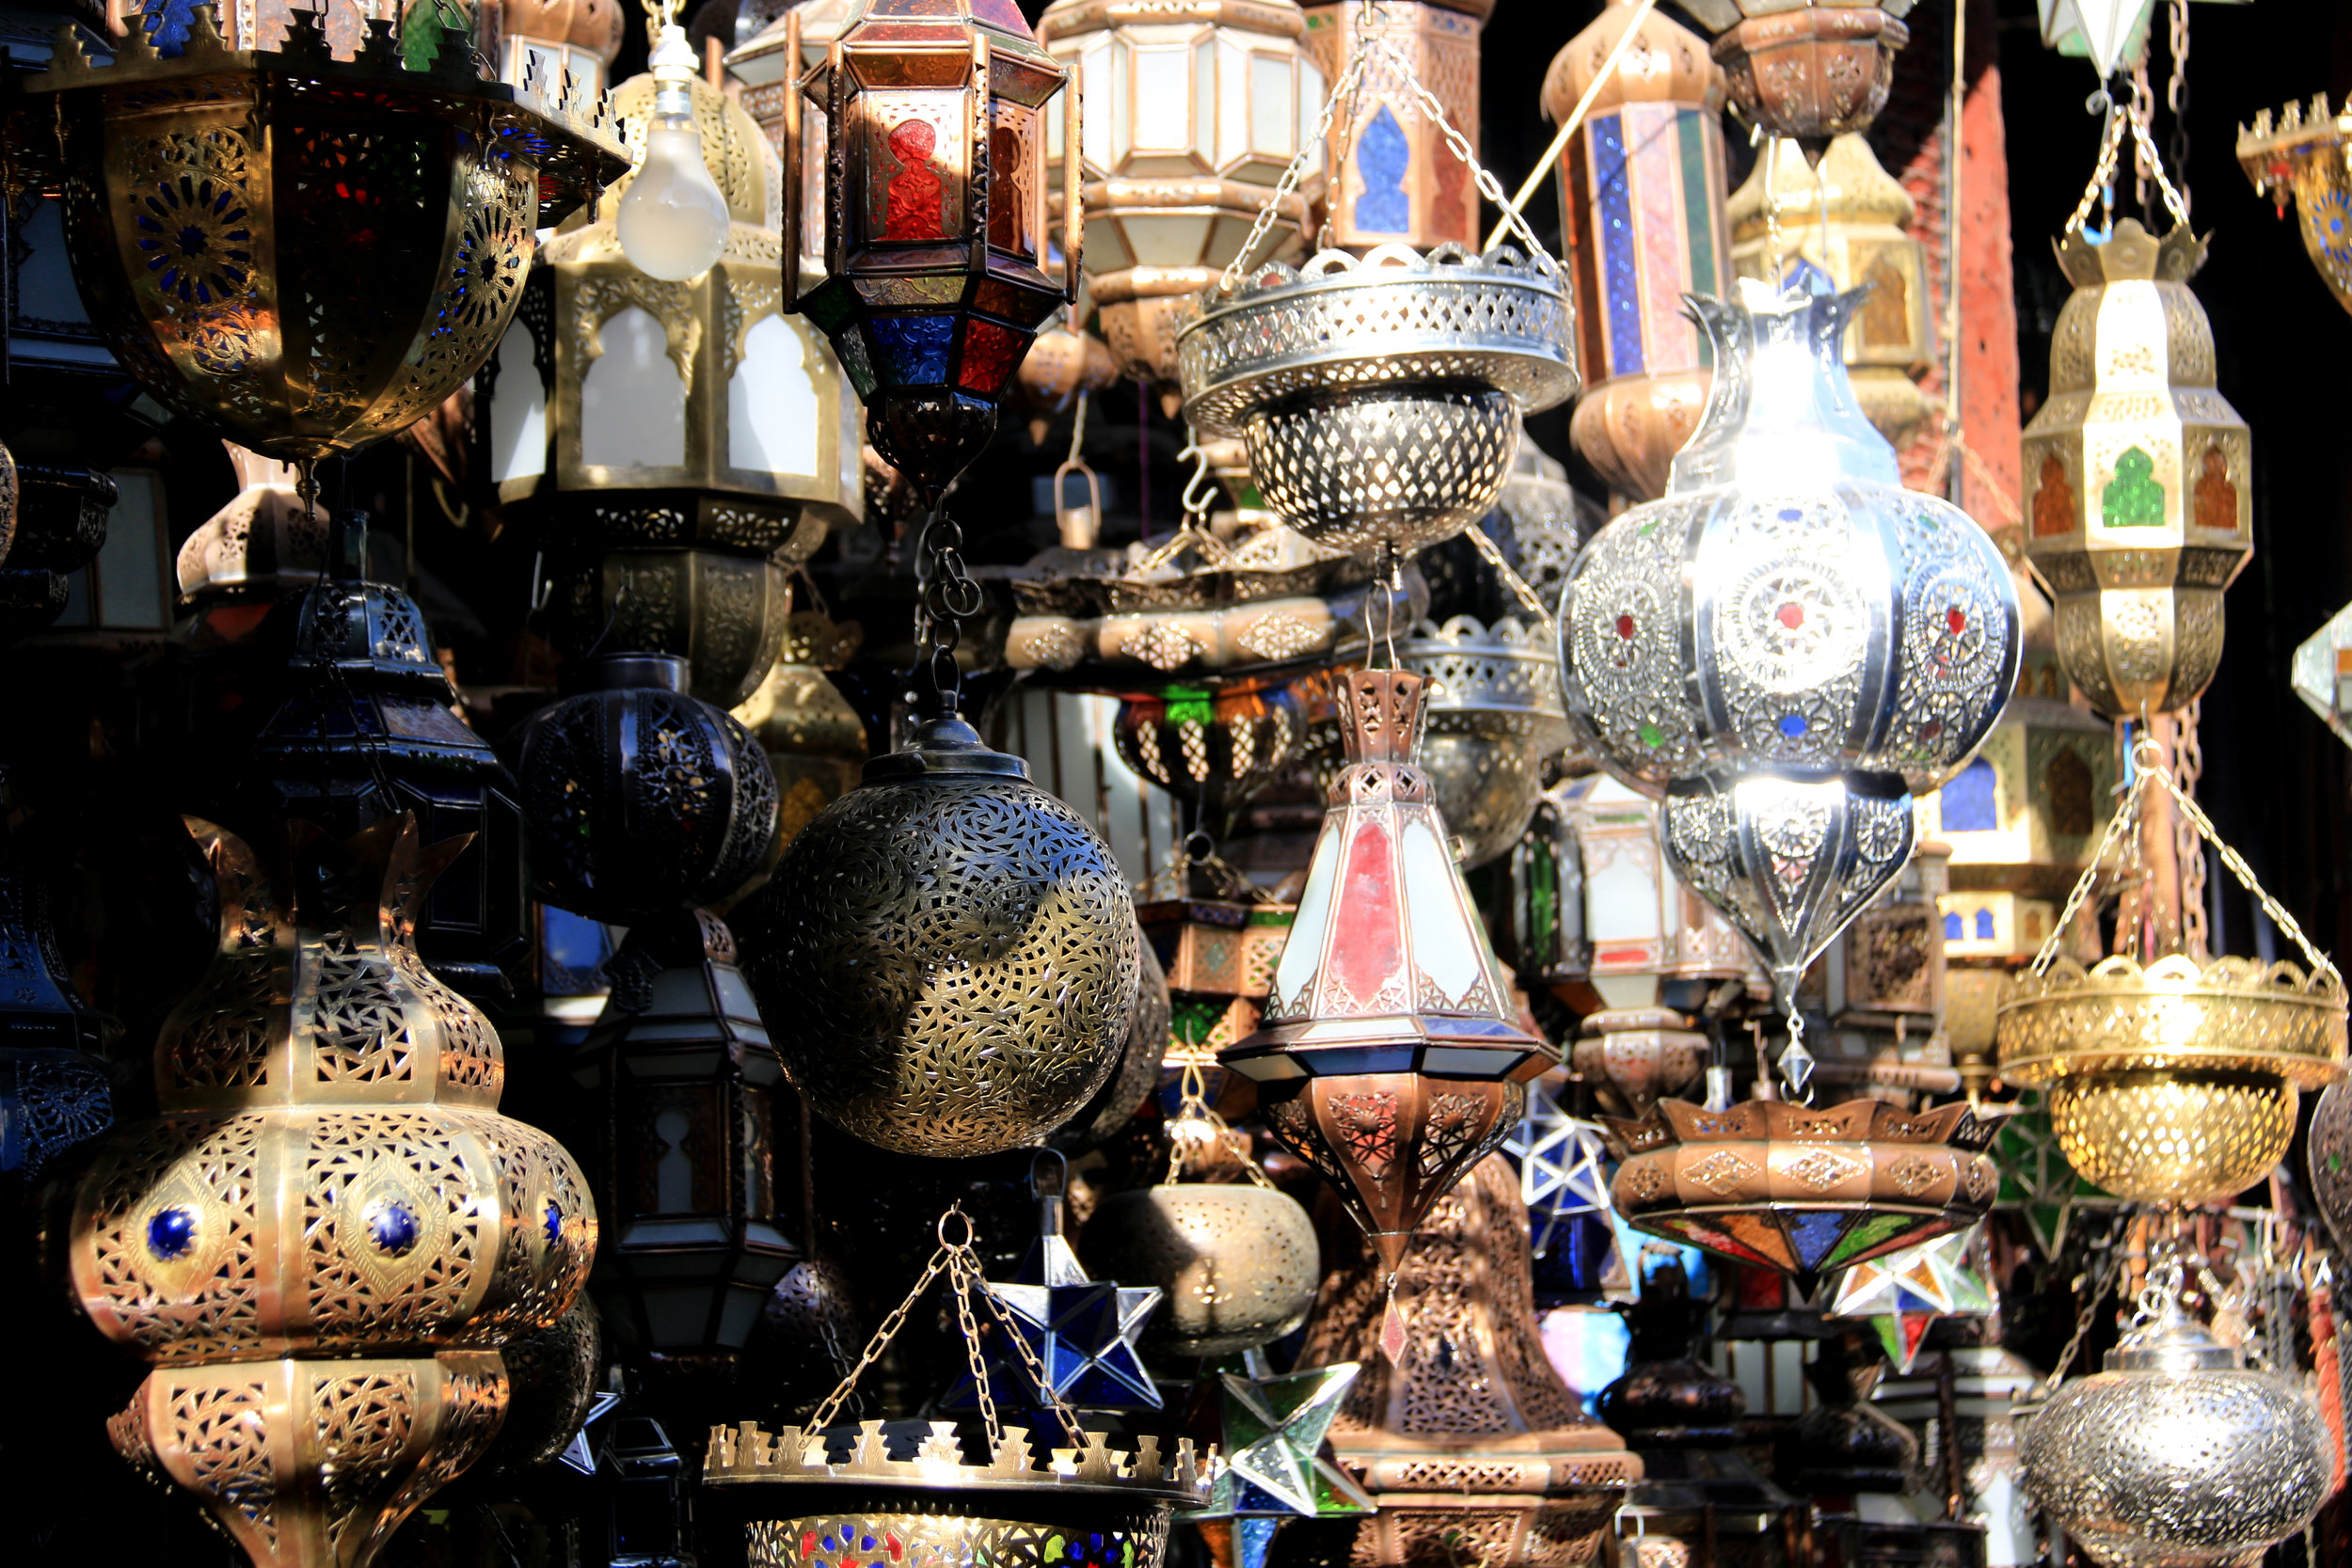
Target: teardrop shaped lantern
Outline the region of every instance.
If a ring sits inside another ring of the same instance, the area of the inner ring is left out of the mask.
[[[1351,672],[1340,685],[1347,763],[1334,783],[1295,921],[1258,1031],[1221,1053],[1224,1064],[1254,1081],[1274,1135],[1327,1179],[1393,1272],[1420,1219],[1479,1158],[1498,1146],[1523,1117],[1527,1083],[1558,1061],[1549,1045],[1515,1022],[1512,991],[1448,848],[1450,832],[1433,802],[1430,780],[1417,764],[1428,679],[1401,670]]]
[[[1666,802],[1666,847],[1677,872],[1744,933],[1787,985],[1904,865],[1912,845],[1914,793],[1934,786],[1966,761],[2001,714],[2020,661],[2020,612],[2014,584],[1993,541],[1958,507],[1902,487],[1893,450],[1856,406],[1839,345],[1863,293],[1814,295],[1741,279],[1739,301],[1690,300],[1713,342],[1717,372],[1700,429],[1675,461],[1665,498],[1628,511],[1591,542],[1573,569],[1561,617],[1562,657],[1572,721],[1611,773]]]

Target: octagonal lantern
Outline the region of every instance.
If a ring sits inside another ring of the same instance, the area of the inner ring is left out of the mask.
[[[1401,85],[1378,71],[1368,73],[1346,119],[1335,119],[1327,138],[1328,244],[1357,249],[1400,241],[1421,248],[1450,240],[1475,248],[1479,243],[1479,198],[1470,170],[1448,145],[1444,130]],[[1363,39],[1380,38],[1403,55],[1476,154],[1480,123],[1480,37],[1493,0],[1387,0],[1379,6],[1339,0],[1307,7],[1307,44],[1327,79],[1336,80]]]
[[[2103,716],[2123,720],[2181,708],[2201,693],[2218,667],[2224,626],[2223,592],[2251,556],[2250,433],[2216,387],[2216,348],[2209,321],[2186,283],[2203,261],[2206,244],[2183,226],[2160,239],[2127,218],[2102,243],[2073,230],[2058,250],[2074,292],[2061,309],[2053,341],[2049,397],[2023,435],[2027,561],[2055,605],[2058,653],[2068,675]]]

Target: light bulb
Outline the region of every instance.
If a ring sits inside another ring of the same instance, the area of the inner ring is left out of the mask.
[[[680,26],[664,25],[651,60],[657,86],[653,112],[647,126],[645,153],[620,202],[614,225],[624,256],[639,270],[660,280],[681,281],[702,275],[721,257],[729,232],[730,215],[725,198],[710,176],[703,157],[700,135],[692,121],[690,83],[694,58]]]

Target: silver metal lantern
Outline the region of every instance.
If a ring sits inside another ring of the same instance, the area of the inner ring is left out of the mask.
[[[1604,767],[1629,785],[1665,798],[1668,856],[1686,881],[1740,928],[1787,985],[1902,867],[1912,845],[1913,794],[1933,787],[1965,763],[2000,716],[2019,668],[2019,610],[2013,581],[1991,538],[1956,506],[1903,488],[1893,451],[1855,404],[1838,345],[1863,293],[1814,294],[1742,281],[1740,300],[1690,299],[1713,345],[1717,374],[1698,431],[1675,460],[1665,497],[1626,512],[1590,543],[1574,566],[1560,614],[1561,653],[1571,722]]]
[[[1492,861],[1518,841],[1542,797],[1544,763],[1565,747],[1569,732],[1561,702],[1556,654],[1541,629],[1503,616],[1490,628],[1462,615],[1440,625],[1425,622],[1397,646],[1401,664],[1431,680],[1427,727],[1420,757],[1442,816],[1454,834],[1459,863],[1470,869]]]
[[[2117,1568],[2251,1568],[2272,1545],[2303,1529],[2330,1493],[2329,1432],[2313,1403],[2272,1375],[2246,1368],[2239,1354],[2182,1311],[2174,1281],[2153,1288],[2142,1299],[2143,1323],[2106,1358],[2106,1370],[2063,1386],[2026,1427],[2018,1479],[2044,1513],[2097,1561]]]

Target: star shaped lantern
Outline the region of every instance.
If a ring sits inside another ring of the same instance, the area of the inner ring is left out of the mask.
[[[1530,1085],[1526,1117],[1502,1146],[1502,1151],[1519,1166],[1522,1200],[1531,1213],[1533,1249],[1537,1256],[1547,1255],[1557,1238],[1579,1215],[1597,1214],[1606,1218],[1609,1211],[1607,1150],[1598,1129],[1567,1114],[1548,1087],[1539,1082]]]
[[[1229,1457],[1214,1482],[1209,1509],[1185,1517],[1202,1526],[1222,1568],[1263,1568],[1276,1529],[1284,1519],[1355,1515],[1375,1513],[1375,1504],[1343,1470],[1321,1453],[1328,1430],[1359,1370],[1359,1363],[1341,1363],[1272,1377],[1261,1350],[1239,1356],[1243,1371],[1219,1370],[1223,1443]],[[1218,1526],[1230,1526],[1231,1550],[1217,1550]]]
[[[1939,1317],[1983,1315],[1994,1310],[1992,1290],[1982,1275],[1968,1264],[1967,1253],[1979,1231],[1973,1227],[1846,1270],[1836,1290],[1832,1309],[1834,1317],[1868,1317],[1893,1361],[1905,1375],[1911,1371],[1930,1323]]]

